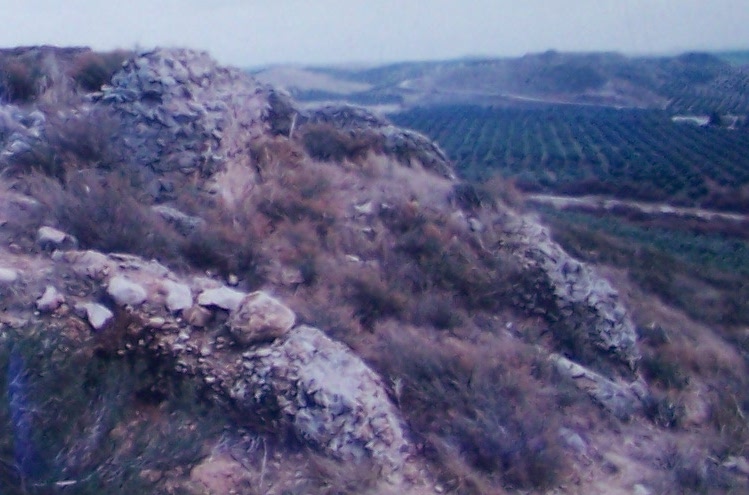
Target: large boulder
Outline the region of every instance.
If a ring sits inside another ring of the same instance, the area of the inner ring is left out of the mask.
[[[245,296],[245,294],[241,292],[224,286],[224,287],[213,288],[207,289],[200,293],[198,297],[198,304],[206,307],[215,306],[225,310],[234,311],[239,307]]]
[[[292,330],[286,339],[280,339],[269,347],[259,346],[242,354],[245,373],[231,385],[230,396],[239,407],[254,413],[261,412],[267,403],[277,404],[283,417],[288,419],[299,437],[335,457],[352,460],[371,458],[388,471],[398,470],[404,465],[411,449],[405,435],[404,427],[380,377],[373,371],[348,347],[331,339],[318,329],[307,326],[301,326]]]
[[[147,292],[143,287],[123,276],[115,276],[110,280],[107,288],[107,292],[117,304],[135,306],[144,302],[148,296]]]
[[[519,259],[525,270],[525,279],[529,294],[523,294],[527,300],[519,303],[534,307],[525,308],[544,312],[553,322],[558,332],[580,334],[583,341],[604,354],[613,356],[627,365],[630,370],[634,370],[640,358],[635,327],[615,289],[591,267],[580,262],[571,256],[558,244],[552,240],[547,228],[528,216],[515,215],[509,213],[505,233],[507,238],[505,246]],[[535,307],[546,304],[544,308]]]
[[[277,299],[262,291],[258,291],[247,295],[241,302],[237,310],[233,312],[229,321],[229,328],[232,335],[237,342],[243,345],[249,345],[264,342],[269,342],[285,335],[295,324],[295,313]]]

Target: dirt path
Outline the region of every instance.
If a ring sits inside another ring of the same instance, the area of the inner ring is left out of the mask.
[[[737,213],[726,212],[690,207],[680,207],[662,203],[653,203],[630,200],[623,200],[600,196],[570,196],[539,194],[534,194],[526,196],[530,203],[549,205],[557,208],[580,207],[595,208],[605,210],[610,210],[623,207],[637,210],[642,213],[656,215],[670,215],[697,218],[707,220],[719,219],[740,222],[749,221],[749,215]]]

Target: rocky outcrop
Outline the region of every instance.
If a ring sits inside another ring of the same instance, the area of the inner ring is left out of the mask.
[[[426,169],[446,178],[453,179],[457,178],[449,159],[441,149],[431,140],[418,132],[394,126],[385,119],[363,108],[346,105],[325,105],[301,113],[300,122],[319,123],[325,123],[346,131],[354,133],[364,131],[379,134],[382,138],[383,151],[407,165],[413,165],[415,161]]]
[[[649,395],[646,385],[640,380],[627,385],[611,380],[560,355],[552,354],[550,359],[562,376],[571,379],[576,386],[587,393],[595,401],[619,419],[626,420],[643,409],[643,402]]]
[[[346,346],[333,340],[317,329],[303,325],[296,327],[294,313],[281,301],[263,292],[245,294],[205,278],[181,279],[155,261],[146,262],[134,256],[104,255],[91,251],[70,251],[54,257],[58,270],[67,267],[105,287],[115,304],[127,306],[131,316],[130,339],[141,339],[144,345],[137,352],[148,352],[176,359],[178,372],[201,380],[217,401],[240,412],[251,425],[287,425],[303,440],[334,457],[353,460],[370,459],[390,473],[397,473],[406,463],[412,450],[397,410],[390,400],[382,379]],[[114,309],[85,296],[72,297],[76,312],[96,330],[104,333],[114,318]],[[195,307],[182,310],[176,308],[187,306],[187,296],[207,285],[217,285],[201,292],[198,301],[206,320],[193,326],[188,315]],[[228,318],[213,318],[215,312],[228,312]]]
[[[616,290],[590,267],[573,258],[552,240],[547,229],[531,218],[511,215],[511,219],[504,228],[508,238],[506,247],[522,262],[528,277],[527,286],[538,293],[521,294],[517,302],[529,310],[543,313],[563,327],[560,331],[581,334],[601,352],[615,356],[634,370],[640,357],[636,339],[635,328],[622,303]]]
[[[46,117],[41,111],[24,109],[11,105],[0,105],[0,162],[5,165],[10,164],[29,156],[36,147],[43,142]]]
[[[296,317],[294,313],[277,299],[262,291],[258,291],[244,297],[237,308],[232,314],[228,323],[230,331],[236,342],[246,346],[257,343],[269,342],[286,335],[295,323]]]
[[[83,110],[94,108],[114,116],[117,127],[112,142],[158,204],[147,211],[174,228],[174,252],[184,249],[182,242],[207,240],[209,247],[225,238],[210,239],[210,214],[201,219],[187,196],[183,210],[161,203],[181,184],[199,192],[199,200],[215,201],[216,213],[226,214],[228,236],[252,235],[263,261],[256,280],[237,270],[217,280],[214,268],[181,257],[169,267],[131,255],[74,250],[77,240],[47,223],[40,212],[25,235],[31,254],[15,246],[17,265],[0,266],[0,290],[13,296],[26,290],[31,296],[15,298],[13,308],[26,308],[24,318],[56,323],[64,331],[96,334],[93,338],[113,354],[137,353],[170,365],[174,372],[199,384],[207,397],[230,410],[241,425],[282,435],[290,430],[299,440],[336,459],[373,461],[382,473],[400,473],[418,449],[410,443],[398,410],[388,396],[386,382],[350,348],[325,333],[339,322],[337,313],[308,327],[312,305],[294,312],[288,302],[327,297],[325,284],[312,282],[329,276],[322,271],[342,269],[325,283],[377,282],[355,294],[330,291],[342,301],[330,301],[332,313],[337,311],[352,342],[377,334],[377,324],[366,330],[355,306],[393,305],[377,317],[394,325],[419,325],[401,313],[400,293],[389,303],[391,286],[379,283],[387,262],[407,260],[413,265],[398,273],[426,291],[434,288],[438,296],[423,306],[446,306],[458,292],[471,292],[472,275],[500,257],[524,268],[515,296],[524,315],[508,302],[495,306],[519,316],[542,314],[556,333],[572,332],[606,358],[614,356],[627,372],[616,374],[554,354],[551,358],[556,368],[613,415],[624,419],[640,411],[645,392],[633,371],[639,356],[634,329],[614,289],[590,268],[566,254],[537,222],[499,207],[461,211],[450,198],[454,175],[445,154],[423,135],[396,128],[370,112],[350,107],[297,108],[288,98],[261,85],[239,70],[218,67],[206,54],[183,50],[156,50],[137,54]],[[389,156],[324,164],[309,158],[293,136],[294,127],[319,124],[317,128],[377,137],[375,150]],[[9,134],[0,133],[0,144],[7,150],[43,137],[44,118],[7,109]],[[320,226],[302,216],[267,215],[257,233],[243,224],[253,208],[238,213],[240,207],[277,207],[272,202],[288,193],[299,211],[319,206]],[[259,169],[256,139],[277,146],[303,164],[300,184],[282,177],[300,164],[273,163],[280,180]],[[479,315],[454,336],[494,335],[501,313]],[[442,259],[454,262],[460,284],[422,276]],[[457,246],[454,257],[387,257],[387,250],[439,251],[448,244]],[[301,183],[320,169],[325,196],[306,198]],[[309,260],[294,249],[308,238],[330,244],[309,247]],[[403,237],[429,237],[429,245],[408,247]],[[391,375],[394,396],[400,400],[404,379]],[[581,438],[567,431],[567,442],[582,453]],[[474,263],[476,252],[486,256],[487,264]],[[468,316],[477,306],[455,308]],[[419,328],[430,335],[441,333],[426,325]],[[447,445],[441,456],[464,447]],[[395,228],[383,221],[392,212]],[[482,314],[496,307],[482,302]],[[501,298],[511,289],[497,286]],[[489,299],[496,285],[486,284]],[[426,222],[423,232],[411,225]]]
[[[184,50],[160,49],[141,53],[124,65],[123,69],[113,77],[111,85],[104,87],[97,100],[111,106],[121,120],[121,129],[116,138],[134,164],[151,168],[155,172],[180,171],[186,173],[198,172],[205,177],[220,169],[227,157],[236,152],[233,131],[243,130],[243,144],[261,135],[266,129],[264,122],[268,109],[267,90],[248,75],[240,70],[218,66],[206,53]]]
[[[248,371],[242,380],[235,383],[231,392],[232,398],[249,411],[254,411],[268,402],[274,403],[304,439],[314,445],[345,459],[359,459],[368,456],[390,470],[400,468],[410,448],[396,410],[386,395],[382,380],[359,358],[345,346],[332,340],[319,330],[308,326],[300,326],[291,331],[288,337],[268,347],[255,348],[242,354],[243,367]]]

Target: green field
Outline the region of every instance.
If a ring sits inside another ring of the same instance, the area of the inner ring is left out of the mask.
[[[525,109],[487,108],[475,106],[444,106],[413,109],[391,117],[397,124],[419,130],[437,141],[455,162],[458,171],[464,178],[482,180],[497,174],[514,179],[520,188],[527,191],[569,194],[605,194],[625,198],[668,202],[680,205],[697,205],[719,209],[749,211],[749,127],[742,123],[735,129],[672,122],[670,112],[654,110],[633,110],[572,106],[544,107]]]

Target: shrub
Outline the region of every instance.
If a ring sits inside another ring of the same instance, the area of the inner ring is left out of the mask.
[[[258,249],[258,242],[251,232],[243,232],[239,229],[228,227],[224,224],[207,223],[188,237],[180,246],[180,252],[189,265],[197,268],[214,270],[224,277],[233,274],[240,276],[254,286],[262,284],[261,269],[263,259]]]
[[[427,294],[416,302],[416,307],[413,313],[412,322],[419,325],[429,325],[441,330],[449,330],[459,326],[463,323],[463,319],[458,312],[457,306],[453,298],[448,297],[437,294]]]
[[[424,443],[424,455],[434,463],[443,481],[460,492],[472,493],[469,485],[477,486],[481,484],[475,480],[468,482],[465,473],[457,472],[461,463],[456,463],[449,457],[457,455],[475,474],[491,483],[520,488],[543,488],[552,486],[567,468],[555,418],[540,412],[554,410],[557,406],[550,397],[539,392],[542,388],[537,380],[538,368],[548,366],[545,362],[537,358],[531,348],[510,339],[475,345],[439,343],[406,329],[380,325],[377,330],[382,333],[381,345],[372,359],[383,375],[397,381],[396,398],[418,441]]]
[[[62,186],[49,181],[39,180],[37,187],[39,191],[35,196],[45,202],[54,216],[59,227],[77,238],[83,248],[95,249],[105,252],[121,252],[135,254],[148,258],[156,258],[166,262],[176,260],[178,252],[179,236],[160,217],[136,199],[127,179],[114,173],[103,175],[91,171],[74,175]]]
[[[26,62],[16,59],[7,59],[0,62],[0,76],[2,79],[2,93],[3,99],[13,103],[27,103],[35,99],[38,94],[38,83],[40,75],[37,68],[32,67]]]
[[[90,51],[84,52],[75,59],[70,70],[69,74],[78,86],[86,91],[96,91],[100,90],[102,86],[110,81],[115,72],[121,69],[123,62],[133,54],[123,50],[118,50],[110,52],[102,53]]]
[[[308,124],[301,130],[301,140],[306,151],[315,159],[323,161],[341,161],[345,159],[351,160],[363,157],[370,150],[377,152],[382,151],[381,137],[371,132],[365,131],[348,131],[339,129],[329,124]]]
[[[0,482],[4,493],[19,494],[56,493],[63,489],[54,483],[72,481],[71,490],[79,494],[110,493],[144,493],[158,489],[140,475],[143,469],[167,470],[189,467],[202,457],[206,439],[219,435],[223,422],[215,409],[207,407],[189,383],[166,372],[172,363],[152,363],[142,357],[114,358],[95,354],[92,341],[71,341],[58,328],[37,326],[6,333],[0,346],[0,396],[10,400],[0,403]],[[145,406],[137,400],[140,391],[152,388],[158,380],[167,395],[145,422],[140,414]]]
[[[495,206],[494,196],[485,187],[467,182],[462,182],[454,185],[451,197],[454,202],[461,208],[468,211],[474,211],[482,207],[488,207]]]
[[[348,290],[348,298],[355,309],[355,315],[365,327],[372,328],[374,323],[380,319],[390,317],[398,317],[405,308],[405,299],[404,295],[395,290],[380,279],[375,274],[356,277],[349,277],[346,283]]]
[[[688,382],[687,376],[681,368],[676,359],[656,353],[651,353],[644,356],[640,363],[641,368],[646,378],[652,382],[658,383],[665,387],[680,390],[687,386]]]
[[[49,115],[44,130],[44,140],[34,142],[30,150],[12,157],[5,165],[4,175],[19,176],[34,173],[40,173],[63,182],[68,174],[77,170],[90,168],[115,169],[124,161],[112,146],[111,140],[117,129],[117,123],[112,116],[100,111],[82,114],[62,118],[58,115]]]

